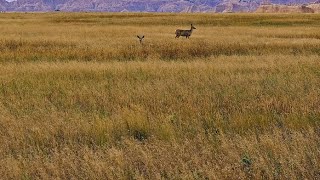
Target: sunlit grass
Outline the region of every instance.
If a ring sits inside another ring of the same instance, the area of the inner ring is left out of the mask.
[[[86,13],[20,14],[1,14],[0,57],[0,173],[4,179],[50,179],[54,178],[75,179],[224,179],[316,179],[320,177],[319,165],[320,69],[319,57],[320,41],[318,35],[319,15],[292,15],[232,14],[228,15],[198,14],[132,14]],[[191,22],[197,28],[189,39],[175,39],[174,31],[178,28],[189,28]],[[144,34],[146,38],[142,45],[137,41],[136,34]]]

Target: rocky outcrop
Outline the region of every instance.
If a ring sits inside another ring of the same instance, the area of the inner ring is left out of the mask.
[[[320,13],[320,2],[316,2],[316,3],[309,4],[307,7],[312,9],[314,12],[315,13]]]
[[[305,5],[282,5],[271,4],[267,5],[262,5],[255,11],[258,13],[313,13],[316,11],[312,8],[308,7]]]
[[[4,0],[0,0],[0,11],[7,11],[7,8],[9,3],[8,2]]]
[[[46,1],[40,0],[21,0],[17,1],[14,1],[13,7],[15,7],[14,10],[17,11],[48,11],[52,10],[52,6],[49,5],[51,4],[44,2]]]

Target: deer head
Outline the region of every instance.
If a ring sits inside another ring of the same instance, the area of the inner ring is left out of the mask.
[[[137,35],[137,39],[138,38],[140,43],[142,43],[143,40],[145,36],[143,35],[141,36]]]

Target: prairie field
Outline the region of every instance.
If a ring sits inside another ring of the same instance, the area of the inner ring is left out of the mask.
[[[89,13],[4,13],[0,15],[0,179],[195,179],[320,179],[320,14],[215,14]],[[189,40],[183,37],[175,38],[175,29],[190,29],[191,22],[196,28]],[[145,35],[142,45],[136,35]]]

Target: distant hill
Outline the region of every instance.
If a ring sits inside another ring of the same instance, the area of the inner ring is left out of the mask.
[[[265,12],[274,11],[273,7],[264,7],[265,11],[260,6],[266,2],[266,0],[19,0],[11,2],[8,2],[4,0],[0,0],[0,11],[20,11],[24,12],[29,11],[95,11],[122,12],[254,12],[257,10],[260,12]],[[289,5],[300,5],[312,3],[315,0],[269,0],[268,4]]]

